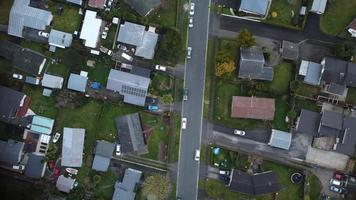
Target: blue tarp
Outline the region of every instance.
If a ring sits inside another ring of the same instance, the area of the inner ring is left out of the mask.
[[[94,82],[91,84],[91,88],[94,89],[100,89],[101,88],[101,84],[98,82]]]

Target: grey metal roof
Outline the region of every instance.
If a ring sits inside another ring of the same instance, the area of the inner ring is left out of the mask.
[[[9,21],[8,26],[8,34],[19,37],[22,37],[22,32],[24,27],[27,27],[39,30],[45,30],[46,26],[48,26],[52,20],[53,18],[51,12],[44,10],[32,7],[29,6],[30,2],[30,0],[15,0],[10,11]]]
[[[37,155],[33,153],[32,152],[29,156],[29,158],[25,168],[25,176],[36,179],[40,179],[44,174],[46,163],[43,163],[44,158],[45,157],[41,155]]]
[[[240,9],[238,9],[249,13],[253,13],[259,15],[263,15],[263,16],[267,14],[267,10],[270,2],[270,0],[241,0]]]
[[[75,181],[75,179],[65,177],[62,175],[60,175],[57,180],[56,185],[57,189],[62,192],[69,193],[72,188],[73,188]]]
[[[139,15],[144,16],[148,15],[150,12],[161,4],[161,0],[125,0],[126,3],[131,6],[131,8],[135,10]]]
[[[60,47],[60,48],[69,47],[71,45],[73,37],[72,38],[72,34],[60,31],[53,29],[50,30],[49,36],[48,43],[53,46]]]
[[[356,119],[355,117],[351,117],[347,116],[344,118],[342,135],[340,141],[336,146],[336,150],[334,151],[351,156],[353,156],[355,151],[356,139]]]
[[[331,127],[329,128],[334,128],[340,130],[342,129],[343,120],[343,116],[342,113],[336,112],[334,111],[324,110],[322,114],[321,123],[324,126]]]
[[[122,95],[124,95],[124,102],[140,106],[144,106],[148,88],[150,81],[150,79],[148,78],[117,70],[111,69],[109,75],[106,88],[120,93]]]
[[[24,143],[10,139],[7,141],[0,140],[0,161],[3,162],[4,162],[10,165],[15,165],[19,163],[21,159],[22,151],[23,151]]]
[[[320,83],[321,74],[322,66],[321,64],[308,61],[307,62],[307,71],[304,80],[304,82],[312,85],[319,85]]]
[[[25,82],[30,84],[37,85],[39,83],[39,79],[36,79],[36,77],[28,76],[26,76],[25,81]]]
[[[143,40],[142,45],[138,46],[137,46],[136,50],[135,55],[138,56],[142,57],[146,59],[153,59],[155,53],[155,49],[158,39],[158,34],[149,31],[145,31],[143,38]]]
[[[311,7],[311,12],[316,12],[314,13],[322,14],[324,13],[326,8],[327,0],[313,0],[312,9]]]
[[[349,62],[348,64],[347,71],[346,80],[345,78],[346,85],[353,87],[356,87],[356,64],[354,63]]]
[[[68,2],[79,5],[82,5],[82,0],[65,0]]]
[[[95,149],[95,155],[92,167],[92,169],[99,171],[107,171],[107,170],[109,166],[112,155],[115,148],[115,144],[104,141],[97,141]]]
[[[123,22],[125,23],[120,25],[119,34],[117,40],[117,41],[128,44],[136,46],[141,46],[143,42],[143,39],[145,31],[145,26],[129,22]]]
[[[290,133],[274,129],[272,129],[272,132],[270,140],[268,144],[274,147],[280,148],[282,149],[289,150],[290,144],[291,146],[292,134]]]
[[[85,133],[85,129],[77,128],[68,128],[64,127],[63,132],[62,154],[61,166],[76,167],[81,167],[82,165],[83,155],[84,141]]]
[[[262,50],[260,47],[251,47],[249,48],[241,48],[241,55],[239,69],[239,78],[257,79],[260,80],[269,80],[269,81],[273,80],[273,76],[274,70],[272,67],[264,67],[265,61]]]
[[[297,60],[299,56],[299,45],[297,43],[293,43],[288,41],[283,40],[282,45],[282,56],[284,59],[293,60]]]
[[[316,136],[318,133],[319,123],[320,125],[321,114],[319,113],[303,109],[302,109],[297,123],[296,130],[301,133],[311,134],[312,135]]]
[[[143,130],[139,113],[134,113],[132,114],[127,115],[123,116],[120,116],[115,119],[121,146],[121,152],[124,153],[136,153],[140,155],[147,153],[147,146],[145,142]]]
[[[73,90],[81,92],[85,92],[86,90],[87,83],[88,79],[88,77],[83,76],[76,74],[71,73],[69,78],[67,88]]]
[[[140,181],[142,174],[142,172],[131,168],[129,168],[125,170],[125,172],[124,177],[122,182],[116,182],[115,187],[115,189],[112,200],[133,200],[135,199],[136,191],[136,186]]]
[[[107,171],[110,164],[110,160],[112,159],[98,155],[95,155],[93,162],[92,167],[93,170],[105,172]]]
[[[48,74],[44,74],[43,78],[41,82],[42,86],[45,87],[55,89],[62,89],[62,87],[64,79],[61,77]]]

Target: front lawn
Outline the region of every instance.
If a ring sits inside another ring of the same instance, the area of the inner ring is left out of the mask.
[[[0,24],[8,24],[9,16],[10,11],[14,0],[3,0],[1,1],[0,2]]]
[[[336,35],[340,33],[345,30],[346,26],[356,17],[356,0],[338,0],[336,1],[328,1],[328,5],[326,9],[326,11],[320,18],[320,29],[325,33],[332,35]]]
[[[52,28],[62,31],[70,33],[74,33],[74,31],[79,31],[81,21],[83,16],[78,14],[79,8],[75,6],[65,5],[61,4],[64,8],[62,13],[59,17],[57,14],[57,9],[59,5],[59,4],[55,3],[51,3],[49,7],[49,9],[52,13],[53,17],[52,24]]]
[[[296,16],[299,12],[302,1],[303,0],[294,0],[290,1],[284,0],[273,0],[270,8],[268,16],[266,22],[284,26],[292,26],[292,21],[295,14]],[[277,17],[272,17],[273,12],[277,13]]]

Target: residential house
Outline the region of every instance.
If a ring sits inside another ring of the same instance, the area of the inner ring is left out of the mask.
[[[278,130],[274,129],[272,129],[272,133],[270,137],[270,139],[268,145],[279,148],[287,150],[289,150],[291,144],[292,138],[292,134],[288,132]]]
[[[153,59],[155,51],[155,49],[158,39],[158,35],[159,34],[155,33],[155,28],[150,27],[147,31],[145,27],[145,26],[125,21],[123,25],[121,23],[118,36],[117,41],[123,43],[137,47],[136,48],[135,55],[147,59]]]
[[[247,97],[239,96],[233,96],[232,98],[231,115],[232,118],[242,118],[255,119],[268,120],[272,120],[274,119],[275,107],[275,100],[270,98]]]
[[[141,122],[141,118],[138,112],[133,114],[131,114],[118,117],[115,120],[121,146],[121,153],[124,154],[132,153],[136,154],[141,155],[148,153],[148,150],[146,142],[144,137],[144,133],[143,128]]]
[[[73,167],[80,167],[82,166],[83,156],[84,140],[85,134],[85,129],[77,128],[70,128],[64,127],[63,132],[62,154],[62,158],[61,163],[62,166]]]
[[[265,65],[265,61],[262,49],[259,47],[255,47],[243,48],[242,46],[241,51],[241,56],[239,66],[239,72],[238,77],[241,78],[251,79],[272,81],[273,79],[273,74],[274,72],[273,67],[266,67]]]
[[[37,30],[45,30],[47,26],[49,26],[53,18],[53,16],[50,11],[34,7],[31,4],[31,0],[14,0],[9,16],[8,29],[8,34],[14,36],[23,38],[23,31],[25,28],[29,28]]]
[[[76,180],[69,177],[66,177],[62,175],[60,175],[57,180],[56,185],[57,189],[62,192],[68,193],[73,189],[75,181]]]
[[[245,172],[243,172],[239,170],[233,169],[231,174],[230,181],[228,185],[230,190],[236,192],[238,192],[250,195],[260,195],[274,193],[279,191],[280,187],[278,183],[278,179],[277,174],[271,171],[255,174],[251,175]]]
[[[134,10],[140,15],[142,16],[146,16],[150,14],[154,9],[160,6],[161,2],[161,0],[125,0],[126,3]]]
[[[345,188],[348,190],[346,191],[352,192],[356,192],[356,177],[354,176],[349,175],[347,176],[346,177],[346,181],[345,181],[346,183]]]
[[[28,178],[38,179],[42,178],[44,176],[46,167],[46,162],[44,162],[45,155],[39,155],[34,153],[30,153],[29,156],[25,169],[25,176],[30,177]]]
[[[93,8],[104,9],[106,1],[107,0],[89,0],[88,2],[88,6]]]
[[[102,19],[99,19],[97,16],[97,12],[89,10],[86,10],[85,13],[84,20],[81,31],[80,35],[80,39],[84,40],[84,44],[86,47],[93,48],[97,48],[100,34],[100,30],[102,25]]]
[[[111,158],[115,148],[115,144],[109,142],[103,141],[97,141],[96,143],[95,154],[93,162],[92,167],[93,170],[105,172],[107,171],[110,164]]]
[[[251,14],[264,17],[265,16],[269,13],[268,12],[272,0],[241,0],[241,2],[239,10],[240,11]]]
[[[314,141],[319,138],[333,138],[334,140],[333,146],[329,149],[339,153],[351,156],[355,153],[356,137],[356,117],[350,116],[345,115],[337,111],[324,109],[319,113],[303,109],[302,109],[297,121],[296,127],[296,131],[303,134],[308,134],[314,136]]]
[[[10,167],[14,166],[12,165],[17,165],[22,159],[23,153],[24,143],[10,139],[7,141],[0,140],[0,160],[1,164],[4,164]]]
[[[322,66],[321,64],[309,61],[302,60],[300,66],[299,71],[299,75],[304,76],[304,82],[311,85],[318,86],[320,85],[321,78]]]
[[[291,42],[283,40],[282,42],[281,51],[281,56],[283,59],[290,60],[297,60],[299,57],[299,45],[296,43]]]
[[[64,80],[63,77],[56,76],[48,74],[44,74],[44,75],[41,82],[42,86],[45,87],[53,89],[62,89],[63,84]]]
[[[327,3],[327,0],[313,0],[312,7],[310,10],[310,12],[312,12],[318,14],[323,14],[325,11]]]
[[[148,78],[125,72],[116,70],[115,69],[111,69],[109,75],[106,88],[113,91],[118,92],[122,95],[124,96],[124,102],[127,103],[136,105],[140,106],[144,106],[147,94],[148,89],[150,82],[150,78]]]
[[[82,0],[65,0],[68,2],[73,4],[80,5],[81,6],[83,2]]]
[[[50,46],[50,50],[53,52],[55,52],[56,47],[61,48],[63,48],[70,47],[73,39],[72,34],[60,31],[53,29],[52,28],[49,34],[49,37],[48,42]]]
[[[352,38],[353,37],[356,37],[356,18],[354,18],[352,22],[348,25],[347,30],[350,34]]]
[[[137,189],[137,185],[140,181],[142,174],[142,172],[131,168],[129,168],[125,170],[125,173],[122,182],[117,181],[115,184],[115,190],[113,195],[112,200],[124,200],[122,199],[129,200],[135,200],[136,193]]]
[[[81,92],[85,92],[86,90],[88,79],[88,78],[89,77],[76,74],[71,73],[69,78],[67,88],[76,91]]]
[[[0,86],[0,121],[2,121],[6,123],[12,123],[18,124],[17,120],[21,118],[25,117],[26,114],[29,108],[30,102],[31,101],[30,97],[22,93],[12,89],[2,86]]]

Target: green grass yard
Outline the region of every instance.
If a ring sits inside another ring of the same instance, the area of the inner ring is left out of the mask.
[[[338,0],[336,1],[329,1],[327,6],[326,11],[320,18],[320,29],[325,33],[332,35],[336,35],[344,31],[346,26],[356,17],[356,0]]]
[[[60,5],[56,3],[51,3],[49,9],[52,13],[53,15],[52,28],[62,31],[70,33],[74,33],[74,31],[78,31],[80,27],[79,27],[83,16],[78,14],[79,8],[75,6],[65,5],[61,4],[64,8],[62,13],[61,16],[56,15],[57,7]]]
[[[13,0],[3,0],[1,1],[0,2],[0,24],[8,24],[9,14],[11,9],[12,3],[13,5]]]
[[[153,11],[153,13],[149,15],[148,19],[150,23],[155,24],[162,26],[169,27],[174,27],[176,26],[176,22],[177,16],[176,18],[177,12],[177,0],[165,0],[162,4],[162,6],[158,9]]]
[[[347,96],[346,99],[346,103],[351,104],[356,104],[356,89],[354,88],[349,87],[348,90]]]
[[[289,83],[291,80],[293,75],[292,72],[292,64],[284,62],[283,62],[278,65],[274,67],[274,78],[270,85],[270,90],[274,91],[275,93],[282,94],[288,94],[289,92]]]
[[[115,174],[111,171],[110,170],[105,173],[100,173],[101,179],[101,181],[95,186],[94,191],[94,195],[95,199],[112,199],[112,197],[114,190],[114,186],[117,179]]]
[[[309,175],[309,180],[310,188],[309,195],[311,200],[316,199],[321,199],[321,188],[322,190],[321,184],[319,180],[315,175],[311,175],[310,177]]]
[[[285,118],[290,108],[289,108],[287,100],[280,97],[279,98],[275,98],[275,114],[274,119],[272,123],[272,127],[275,129],[285,131],[289,131],[289,129],[288,125],[285,121]]]
[[[46,73],[53,75],[60,76],[64,78],[65,80],[66,78],[69,74],[69,70],[67,66],[63,65],[62,63],[58,63],[54,64],[49,63],[47,68],[47,72]]]
[[[286,0],[273,0],[270,8],[268,16],[266,22],[278,25],[293,27],[292,22],[294,14],[298,14],[302,0],[294,0],[290,1],[293,3],[290,3]],[[277,13],[277,17],[274,18],[271,16],[273,11]]]

